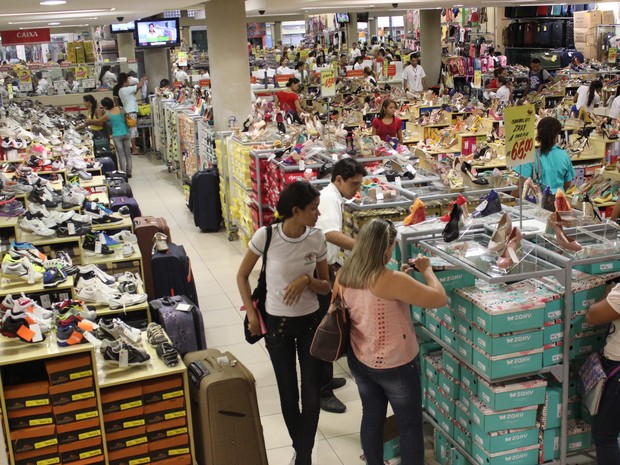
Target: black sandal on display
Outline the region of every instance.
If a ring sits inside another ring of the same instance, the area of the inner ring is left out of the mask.
[[[462,211],[461,206],[455,203],[450,214],[450,218],[443,231],[442,234],[444,241],[449,243],[454,241],[458,238],[460,234],[459,229],[459,224],[462,217]]]

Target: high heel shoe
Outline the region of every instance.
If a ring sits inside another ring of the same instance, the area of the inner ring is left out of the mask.
[[[168,237],[164,234],[159,232],[154,235],[153,240],[153,249],[157,252],[167,253],[169,251],[168,242]]]
[[[463,220],[467,220],[469,217],[469,213],[467,203],[468,205],[467,199],[463,195],[459,194],[456,200],[448,204],[449,212],[439,218],[441,222],[446,223],[449,221],[453,207],[457,205],[461,207]]]
[[[557,212],[550,215],[547,222],[547,226],[545,232],[548,236],[555,236],[557,245],[562,249],[577,252],[581,251],[583,249],[581,245],[576,242],[575,239],[567,237],[563,229],[561,216]]]
[[[497,253],[503,250],[506,245],[509,233],[512,231],[512,221],[508,213],[505,212],[498,223],[496,229],[493,234],[489,242],[487,249],[490,253]]]
[[[595,218],[599,221],[602,222],[603,220],[601,215],[598,209],[598,207],[594,206],[594,205],[588,193],[584,194],[582,203],[584,208],[584,217],[585,215],[585,208],[587,204],[589,206],[591,210],[592,216],[588,216],[591,218]]]
[[[500,256],[497,260],[497,265],[499,268],[507,270],[517,264],[520,260],[519,255],[522,249],[522,235],[520,231],[517,227],[513,227],[505,246]]]
[[[483,177],[473,176],[471,165],[467,162],[462,162],[461,165],[461,170],[469,179],[472,183],[479,185],[488,185],[489,183],[487,179]]]
[[[481,198],[481,202],[475,210],[472,216],[475,217],[481,217],[488,216],[492,214],[500,212],[502,209],[501,201],[499,195],[495,190],[491,190],[489,193]]]
[[[451,169],[448,173],[447,177],[448,179],[450,190],[453,192],[463,191],[465,189],[462,178],[455,169]]]
[[[421,199],[417,198],[416,199],[410,208],[410,213],[403,221],[403,226],[409,226],[417,224],[422,222],[426,220],[425,206]]]
[[[454,204],[452,210],[450,214],[450,218],[443,231],[442,234],[444,241],[448,243],[456,240],[459,236],[459,225],[462,218],[462,211],[460,205]]]

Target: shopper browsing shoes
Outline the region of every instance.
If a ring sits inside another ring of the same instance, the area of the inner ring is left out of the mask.
[[[410,305],[426,308],[438,308],[446,305],[447,299],[445,291],[431,268],[429,259],[420,255],[414,262],[416,269],[424,276],[425,285],[406,274],[412,269],[405,265],[400,272],[387,269],[386,265],[391,259],[396,243],[396,229],[390,221],[374,219],[363,225],[351,254],[337,275],[333,291],[342,292],[343,300],[349,309],[350,321],[350,347],[347,353],[348,365],[356,381],[362,403],[362,419],[360,436],[367,465],[383,465],[383,429],[389,401],[399,426],[402,464],[425,464],[421,390],[419,367],[417,359],[419,351],[410,311]]]
[[[316,226],[321,229],[327,240],[327,259],[330,269],[330,282],[333,283],[337,266],[337,259],[340,249],[352,250],[356,240],[342,233],[343,223],[343,205],[346,199],[351,199],[360,191],[363,178],[367,173],[364,167],[352,158],[345,158],[334,165],[331,177],[331,183],[321,191],[321,202],[320,206],[321,214]],[[335,413],[342,413],[346,411],[346,406],[334,394],[333,390],[343,386],[346,382],[345,378],[333,378],[333,363],[324,362],[321,392],[321,408],[325,411]],[[321,315],[325,315],[330,305],[331,295],[318,295]]]
[[[128,74],[123,76],[124,80],[119,83],[121,86],[118,91],[119,98],[125,111],[137,119],[138,115],[138,105],[136,95],[141,92],[141,90],[148,78],[146,75],[141,78],[137,84],[131,84],[131,76]],[[130,128],[131,146],[131,154],[140,154],[136,145],[136,139],[138,136],[138,131],[136,126]]]
[[[399,143],[403,145],[402,122],[399,118],[395,116],[397,108],[396,102],[388,97],[382,102],[381,109],[377,117],[372,120],[372,136],[376,135],[386,142],[390,138],[397,138]]]
[[[104,115],[96,119],[90,118],[85,121],[85,125],[96,125],[101,126],[107,121],[111,123],[113,140],[116,151],[119,166],[120,170],[126,172],[128,177],[132,178],[132,164],[130,138],[130,133],[125,120],[125,113],[122,109],[114,105],[112,98],[106,97],[102,100],[101,104],[105,111]]]
[[[282,192],[277,204],[278,220],[270,226],[272,233],[270,242],[266,251],[266,282],[267,288],[265,324],[266,328],[265,343],[275,372],[282,412],[296,454],[294,465],[311,465],[311,459],[320,411],[320,388],[322,361],[310,355],[310,346],[320,319],[320,313],[316,294],[328,294],[330,290],[325,238],[322,232],[314,227],[319,216],[320,193],[307,182],[299,181],[286,187]],[[258,260],[265,252],[267,241],[267,227],[262,227],[253,236],[237,274],[237,285],[247,312],[249,332],[254,335],[261,335],[261,321],[252,301],[249,277]],[[298,359],[301,372],[301,390],[298,384],[296,361]]]

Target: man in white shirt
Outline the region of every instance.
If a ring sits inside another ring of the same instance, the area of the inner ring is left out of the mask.
[[[354,59],[359,56],[361,56],[361,51],[358,47],[358,45],[355,41],[352,45],[352,48],[350,54],[351,60],[352,62],[356,60]]]
[[[184,84],[184,85],[188,83],[189,79],[189,77],[186,71],[185,72],[186,67],[181,67],[175,74],[175,80],[180,82]]]
[[[418,64],[418,57],[413,53],[410,57],[410,64],[403,71],[402,80],[403,78],[403,86],[406,91],[415,92],[422,92],[427,89],[426,78],[425,80],[426,75],[424,70],[421,65]]]
[[[334,165],[331,177],[331,183],[321,191],[319,207],[321,214],[315,226],[323,231],[327,241],[327,260],[330,267],[330,279],[333,284],[337,263],[337,259],[340,249],[351,250],[356,240],[342,233],[343,225],[343,205],[346,199],[351,199],[360,191],[363,178],[367,173],[364,167],[352,158],[345,158]],[[342,413],[346,412],[346,406],[333,394],[333,389],[343,386],[346,382],[344,378],[333,378],[333,364],[325,362],[323,371],[321,395],[321,409],[333,413]],[[325,314],[330,306],[331,294],[324,295],[318,295],[319,299],[320,310]]]

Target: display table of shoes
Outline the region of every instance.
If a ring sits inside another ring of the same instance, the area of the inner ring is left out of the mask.
[[[87,180],[83,179],[79,179],[79,183],[81,187],[86,189],[90,189],[98,187],[104,187],[107,185],[105,176],[101,175],[97,176],[93,176],[92,179]]]

